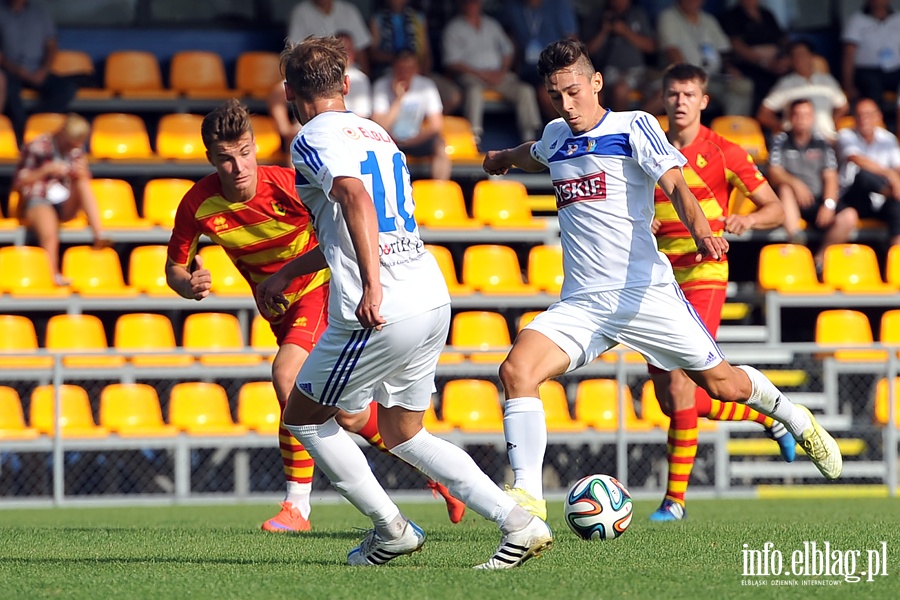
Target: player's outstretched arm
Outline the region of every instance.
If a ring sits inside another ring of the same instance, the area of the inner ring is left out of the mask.
[[[283,293],[293,279],[327,268],[327,262],[319,246],[316,246],[285,264],[274,274],[257,286],[256,291],[256,296],[259,304],[268,308],[277,315],[283,315],[289,304]]]
[[[355,313],[363,327],[379,330],[386,322],[379,311],[382,300],[382,288],[380,280],[380,267],[378,233],[378,223],[373,200],[361,180],[351,177],[336,177],[332,185],[331,194],[341,208],[356,255],[362,286],[362,297]]]
[[[211,274],[209,270],[203,268],[203,259],[199,255],[194,257],[194,263],[196,267],[193,271],[189,271],[186,267],[176,264],[169,258],[166,265],[166,280],[168,286],[182,297],[188,299],[201,300],[209,295],[211,286]]]
[[[672,203],[680,219],[690,232],[698,247],[699,255],[708,255],[715,259],[719,260],[723,258],[728,249],[728,242],[724,238],[713,236],[708,219],[696,198],[690,190],[680,168],[672,168],[665,172],[658,180],[659,186]]]
[[[531,148],[535,142],[530,141],[513,148],[495,151],[490,151],[486,154],[483,164],[484,171],[492,175],[504,175],[513,167],[517,167],[527,172],[539,172],[545,170],[546,166],[534,159],[531,154]]]

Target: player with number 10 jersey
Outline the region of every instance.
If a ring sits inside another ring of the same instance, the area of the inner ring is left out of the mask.
[[[296,171],[297,190],[313,216],[317,236],[331,271],[331,290],[328,309],[330,326],[352,329],[361,328],[355,312],[362,295],[362,286],[354,248],[340,207],[329,196],[333,180],[343,176],[361,179],[373,199],[378,219],[378,238],[384,299],[381,306],[382,315],[388,323],[394,323],[450,303],[446,284],[434,258],[424,247],[413,214],[414,209],[409,172],[404,156],[386,131],[376,123],[347,111],[321,113],[305,125],[292,145],[292,157]]]

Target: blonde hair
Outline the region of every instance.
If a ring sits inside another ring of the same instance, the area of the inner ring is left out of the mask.
[[[65,118],[60,128],[60,132],[70,140],[87,140],[90,134],[90,123],[83,117],[75,113],[68,113]]]

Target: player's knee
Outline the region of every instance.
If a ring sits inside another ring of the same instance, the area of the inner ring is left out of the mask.
[[[355,433],[359,432],[368,420],[368,412],[354,413],[348,413],[344,411],[339,411],[335,416],[336,420],[341,427],[347,431]]]
[[[536,384],[529,380],[529,370],[525,368],[518,362],[507,357],[500,366],[499,371],[499,377],[508,397],[516,397],[520,394],[515,390],[526,387],[532,387]]]

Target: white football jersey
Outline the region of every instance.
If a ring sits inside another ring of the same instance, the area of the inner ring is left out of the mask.
[[[680,152],[670,145],[655,118],[641,111],[616,112],[608,111],[597,125],[589,131],[575,135],[563,119],[556,119],[545,127],[542,138],[532,146],[531,153],[534,159],[548,166],[555,190],[561,233],[565,277],[560,297],[565,298],[575,294],[649,285],[674,281],[671,265],[659,251],[650,227],[654,214],[654,187],[659,177],[669,169],[682,167],[687,161]]]
[[[424,248],[415,219],[409,172],[404,155],[381,126],[348,111],[320,113],[305,125],[292,143],[291,150],[299,196],[310,211],[320,246],[331,270],[328,324],[351,329],[361,328],[355,312],[362,295],[362,287],[355,251],[340,207],[329,194],[336,177],[351,177],[361,180],[373,200],[378,220],[381,270],[380,275],[383,291],[381,314],[390,324],[450,303],[446,283],[433,256]]]

